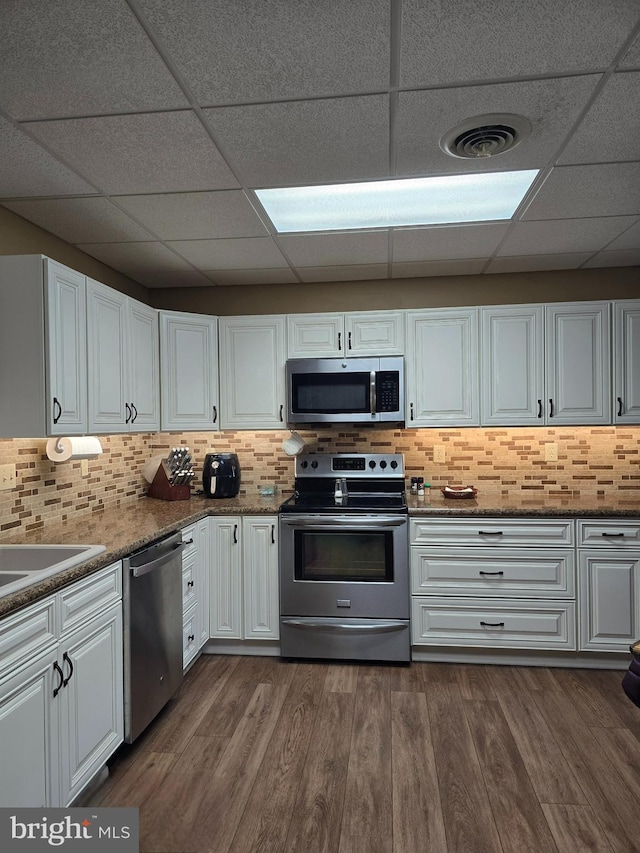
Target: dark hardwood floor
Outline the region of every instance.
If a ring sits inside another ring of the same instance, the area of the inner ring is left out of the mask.
[[[580,853],[640,853],[640,712],[620,689],[623,672],[412,663],[410,667],[281,662],[278,658],[202,656],[188,674],[179,693],[133,747],[123,747],[113,759],[110,777],[86,805],[140,807],[141,853],[411,853]]]

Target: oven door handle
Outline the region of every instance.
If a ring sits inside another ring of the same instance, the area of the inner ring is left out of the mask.
[[[282,618],[280,623],[294,628],[312,630],[330,633],[339,632],[349,634],[371,634],[388,633],[407,629],[407,623],[395,620],[372,620],[368,622],[336,622],[328,623],[323,619]]]
[[[299,528],[331,527],[346,530],[350,528],[364,528],[377,529],[381,527],[399,527],[407,524],[407,516],[399,517],[373,516],[365,519],[346,516],[337,517],[333,516],[302,517],[287,516],[281,517],[281,522],[287,526]]]

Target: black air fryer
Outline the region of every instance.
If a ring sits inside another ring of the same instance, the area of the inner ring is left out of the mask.
[[[240,467],[237,455],[233,453],[208,453],[205,457],[203,472],[203,488],[205,496],[209,498],[231,498],[237,496],[239,492],[241,477]]]

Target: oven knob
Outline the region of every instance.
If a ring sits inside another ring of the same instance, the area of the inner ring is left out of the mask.
[[[396,469],[398,465],[397,461],[396,460],[392,460],[390,463],[390,465],[392,469]]]
[[[318,463],[317,460],[313,460],[311,463],[311,467],[314,469],[316,469],[318,467]]]
[[[307,468],[308,464],[308,462],[309,461],[305,460],[301,462],[301,467],[303,468]]]
[[[383,460],[380,462],[380,466],[383,470],[384,469],[387,467],[387,462]]]
[[[369,463],[368,462],[370,468],[372,469],[374,468],[376,464],[374,460],[370,460]]]

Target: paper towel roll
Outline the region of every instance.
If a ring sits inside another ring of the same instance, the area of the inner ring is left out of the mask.
[[[79,436],[71,437],[51,438],[47,440],[46,451],[48,457],[51,461],[58,462],[63,462],[68,460],[96,458],[103,452],[99,438],[92,436]]]

